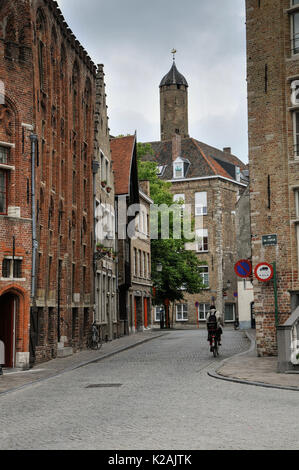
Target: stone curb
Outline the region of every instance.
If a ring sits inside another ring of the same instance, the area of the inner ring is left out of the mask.
[[[222,366],[233,358],[249,354],[251,352],[255,349],[255,342],[248,333],[244,331],[251,343],[251,345],[248,351],[241,353],[226,359],[223,361],[221,363],[213,372],[209,371],[206,373],[211,377],[220,380],[236,383],[260,387],[276,389],[294,391],[299,391],[299,388],[290,386],[288,387],[279,385],[269,384],[262,382],[258,382],[235,378],[233,377],[227,377],[218,373]]]
[[[98,357],[72,366],[62,370],[47,377],[41,378],[17,387],[1,392],[0,393],[0,397],[13,392],[19,391],[27,387],[35,385],[53,378],[55,378],[69,372],[73,371],[91,364],[96,363],[113,356],[127,350],[133,349],[133,348],[166,335],[170,333],[163,333],[153,337],[144,339],[136,342],[136,343],[121,347],[115,350]]]

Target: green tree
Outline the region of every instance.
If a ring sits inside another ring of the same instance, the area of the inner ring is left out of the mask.
[[[159,226],[159,236],[157,240],[151,240],[152,272],[152,279],[155,293],[153,302],[157,305],[164,305],[166,310],[166,320],[167,326],[170,326],[169,317],[169,303],[179,302],[183,300],[185,293],[193,294],[198,293],[205,287],[201,275],[201,264],[194,252],[185,249],[186,241],[191,242],[183,237],[183,229],[181,239],[174,239],[172,229],[175,215],[170,218],[170,237],[167,239],[161,239],[161,231]],[[161,180],[158,176],[158,166],[156,162],[142,160],[147,155],[152,155],[154,153],[150,144],[141,144],[139,143],[137,147],[138,157],[138,171],[140,180],[148,180],[150,183],[150,194],[155,204],[160,205],[164,204],[169,207],[173,204],[173,196],[170,190],[172,184]],[[157,266],[162,264],[162,271],[158,271]]]

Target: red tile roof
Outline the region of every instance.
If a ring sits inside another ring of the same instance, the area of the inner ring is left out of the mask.
[[[130,182],[131,168],[134,148],[136,140],[136,135],[122,137],[116,138],[111,140],[111,149],[112,155],[115,184],[115,194],[120,195],[129,194],[130,186]]]
[[[195,144],[199,149],[202,155],[205,159],[209,165],[212,169],[215,174],[215,175],[225,177],[231,179],[231,176],[222,168],[220,164],[219,164],[211,157],[209,155],[205,155],[205,154],[202,149],[198,142],[196,140],[192,139]]]

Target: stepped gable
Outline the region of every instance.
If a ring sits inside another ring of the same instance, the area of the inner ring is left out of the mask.
[[[95,76],[97,69],[96,66],[90,57],[87,52],[78,40],[68,25],[59,7],[58,3],[54,0],[43,0],[45,5],[47,5],[49,9],[55,18],[61,29],[62,33],[65,38],[75,50],[86,65]]]

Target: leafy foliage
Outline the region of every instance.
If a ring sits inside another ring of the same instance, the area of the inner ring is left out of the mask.
[[[170,239],[161,239],[161,235],[157,240],[151,240],[152,262],[152,278],[156,293],[154,300],[156,305],[165,304],[166,299],[171,302],[182,301],[185,293],[194,294],[200,292],[204,287],[200,270],[201,263],[199,261],[194,252],[185,249],[186,241],[182,235],[182,239],[174,239],[172,230],[170,229]],[[174,203],[172,193],[170,192],[171,184],[161,180],[158,176],[157,163],[143,160],[146,155],[153,155],[152,147],[148,144],[139,144],[137,145],[138,159],[138,171],[140,180],[148,180],[150,183],[150,195],[154,202],[153,204],[170,206]],[[162,272],[157,271],[157,264],[162,264]],[[173,224],[174,219],[170,216],[170,225]]]

